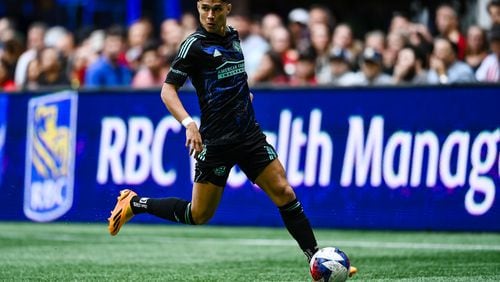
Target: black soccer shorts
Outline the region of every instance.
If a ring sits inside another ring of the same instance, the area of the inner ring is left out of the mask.
[[[259,175],[270,162],[277,158],[276,150],[266,141],[266,137],[262,134],[261,136],[240,143],[228,145],[224,145],[204,146],[202,151],[196,156],[197,161],[195,169],[195,176],[194,181],[198,183],[204,183],[209,182],[218,186],[224,187],[226,183],[231,169],[236,163],[239,167],[253,183]]]

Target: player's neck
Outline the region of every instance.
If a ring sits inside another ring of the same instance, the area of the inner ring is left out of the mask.
[[[216,33],[217,35],[222,36],[222,37],[226,35],[227,30],[227,26],[226,24],[222,26]]]

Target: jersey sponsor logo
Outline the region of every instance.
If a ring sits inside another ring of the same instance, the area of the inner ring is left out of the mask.
[[[6,118],[7,110],[7,96],[0,96],[0,187],[2,182],[3,168],[3,158],[4,148],[6,137],[7,122]]]
[[[237,75],[245,72],[245,67],[244,60],[240,60],[242,61],[227,61],[217,68],[217,77],[218,79],[222,79]]]
[[[169,70],[172,71],[172,72],[180,75],[186,77],[188,76],[188,74],[179,70],[172,68]]]
[[[72,91],[67,91],[30,99],[28,107],[26,158],[24,201],[24,212],[27,217],[35,221],[45,222],[54,220],[62,216],[72,207],[73,199],[75,147],[77,108],[77,93]]]

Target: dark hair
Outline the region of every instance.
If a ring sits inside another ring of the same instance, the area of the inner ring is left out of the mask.
[[[408,20],[409,20],[410,17],[409,17],[408,13],[407,13],[403,11],[394,11],[392,14],[392,18],[398,17],[402,17]]]
[[[286,75],[286,74],[281,56],[277,53],[273,51],[268,51],[266,54],[268,55],[273,64],[275,69],[274,68],[275,75]]]
[[[491,7],[495,6],[499,6],[500,8],[500,0],[491,0],[487,5],[487,11],[489,11]]]
[[[157,40],[148,40],[144,45],[141,53],[138,58],[138,59],[140,62],[143,58],[145,53],[152,51],[154,52],[158,52],[158,49],[160,46],[159,42],[155,41]]]
[[[490,42],[500,40],[500,24],[494,24],[491,28],[488,33],[488,39]]]
[[[443,40],[447,42],[448,42],[448,43],[451,47],[452,51],[454,52],[455,56],[458,55],[458,44],[457,44],[453,42],[449,39],[445,37],[439,36],[435,38],[437,39],[435,40]]]
[[[443,2],[445,3],[441,3],[437,8],[436,11],[440,9],[445,7],[451,9],[457,18],[459,17],[459,10],[456,6],[449,2]]]
[[[414,53],[415,57],[416,60],[421,62],[422,66],[422,67],[427,68],[428,66],[428,62],[427,64],[428,59],[427,56],[427,52],[420,46],[415,46],[407,43],[403,49],[409,49]]]
[[[307,49],[300,52],[299,51],[298,61],[304,61],[315,62],[315,61],[317,57],[316,51],[312,48],[307,48]]]
[[[36,22],[31,23],[28,28],[28,30],[35,29],[33,28],[38,28],[43,30],[45,32],[48,28],[47,24],[46,24],[43,22],[36,21]]]
[[[111,26],[105,31],[106,37],[110,36],[114,36],[121,37],[123,40],[126,36],[126,32],[124,27],[116,24]]]
[[[328,16],[328,20],[327,24],[330,28],[331,30],[336,24],[336,17],[332,11],[328,6],[320,4],[313,4],[309,7],[309,11],[316,9],[324,11]]]
[[[219,0],[226,3],[231,4],[231,0]],[[199,1],[201,0],[196,0]]]

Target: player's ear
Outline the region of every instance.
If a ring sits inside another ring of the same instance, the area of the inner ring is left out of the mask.
[[[227,10],[228,8],[227,13],[228,14],[231,12],[232,8],[232,4],[228,3],[230,4],[227,4]]]

